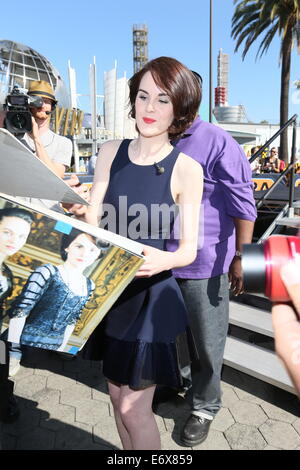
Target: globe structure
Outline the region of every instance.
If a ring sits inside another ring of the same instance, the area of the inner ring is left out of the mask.
[[[26,92],[30,81],[37,80],[43,80],[51,84],[55,92],[56,99],[58,100],[58,106],[65,108],[70,108],[70,101],[67,89],[59,73],[49,60],[35,50],[28,46],[8,40],[0,40],[0,104],[4,104],[6,97],[12,90],[15,84]]]

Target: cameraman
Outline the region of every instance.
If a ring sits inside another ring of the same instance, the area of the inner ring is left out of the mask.
[[[44,81],[32,81],[29,86],[28,95],[37,96],[41,97],[43,101],[42,106],[38,108],[33,106],[30,109],[32,116],[32,131],[24,135],[20,140],[25,145],[59,177],[63,178],[66,168],[70,165],[72,153],[72,144],[70,140],[51,131],[49,127],[51,113],[55,108],[57,101],[54,96],[54,92],[50,84]],[[8,382],[8,375],[12,376],[16,374],[20,366],[20,362],[22,354],[20,345],[16,344],[12,344],[9,353],[9,373],[6,361],[0,363],[0,377],[1,386],[5,386]],[[13,420],[18,414],[18,410],[16,402],[12,393],[7,398],[10,402],[2,404],[2,414],[6,415],[8,420]],[[78,177],[74,174],[65,182],[84,198],[87,197],[86,185],[82,185],[78,187],[79,183]],[[36,200],[34,201],[51,208],[62,212],[62,208],[56,203],[53,207],[54,202],[45,200]],[[6,110],[0,113],[0,127],[5,127]],[[69,212],[78,206],[69,205]],[[16,171],[21,171],[21,168],[16,168]]]
[[[42,106],[38,108],[34,106],[30,107],[30,111],[32,115],[32,131],[24,135],[20,140],[24,144],[59,177],[63,177],[65,172],[66,167],[70,165],[72,153],[72,144],[70,140],[65,137],[58,135],[51,131],[49,127],[51,114],[55,108],[57,101],[54,96],[54,92],[50,84],[42,80],[40,81],[31,81],[28,90],[28,95],[41,97],[43,101]],[[4,127],[6,111],[3,111],[0,116],[0,127]]]
[[[300,397],[300,308],[300,260],[290,261],[281,268],[281,278],[285,285],[293,304],[293,308],[290,304],[275,304],[272,309],[272,318],[275,340],[276,351],[278,355],[283,361],[297,391]]]

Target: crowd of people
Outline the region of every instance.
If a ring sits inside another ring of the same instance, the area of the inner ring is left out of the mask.
[[[268,155],[263,157],[260,155],[250,164],[251,168],[253,174],[257,174],[272,173],[278,174],[283,172],[285,168],[285,162],[278,157],[278,151],[277,147],[272,147],[269,151]],[[256,152],[258,152],[260,147],[256,146],[252,147],[248,158],[252,157]]]
[[[160,57],[149,62],[129,80],[130,100],[130,114],[136,123],[138,138],[109,141],[102,145],[96,160],[94,178],[88,207],[67,206],[74,215],[93,225],[105,228],[103,208],[112,205],[118,213],[114,232],[132,238],[129,226],[133,219],[132,212],[122,215],[122,197],[127,196],[128,208],[143,204],[145,221],[139,219],[140,226],[148,227],[133,238],[143,245],[144,262],[131,282],[90,337],[81,353],[84,358],[102,360],[117,427],[124,450],[160,449],[160,437],[153,411],[153,399],[156,393],[171,389],[175,393],[184,389],[191,412],[181,432],[181,442],[187,446],[194,446],[206,440],[212,422],[221,407],[221,374],[229,314],[229,292],[238,295],[244,291],[241,261],[243,243],[251,243],[256,214],[253,192],[252,172],[281,172],[282,168],[275,147],[271,149],[269,157],[250,166],[245,154],[235,140],[220,127],[203,121],[197,113],[202,98],[202,78],[174,58]],[[281,271],[294,305],[276,305],[273,309],[274,330],[277,350],[300,393],[299,349],[300,275],[299,264],[291,263]],[[52,142],[63,137],[49,134],[49,113],[56,103],[54,92],[48,83],[41,82],[30,85],[45,101],[40,109],[32,110],[33,130],[25,139],[26,143],[39,158],[61,177],[72,156],[69,146],[64,140],[49,153]],[[8,253],[2,252],[2,286],[1,306],[12,291],[13,276],[5,262]],[[163,204],[171,216],[154,223],[151,217],[152,204]],[[14,414],[13,401],[10,395],[6,415],[9,419]],[[8,364],[0,369],[2,381],[8,380]],[[52,277],[58,269],[46,265],[40,269],[48,269]],[[65,336],[62,330],[57,343],[58,348]],[[4,214],[4,222],[18,215]],[[74,188],[77,184],[76,177],[68,182]],[[34,272],[30,282],[35,282],[39,273]],[[84,287],[84,302],[89,293]],[[292,344],[289,338],[291,334],[295,335]],[[35,341],[31,336],[28,345]]]

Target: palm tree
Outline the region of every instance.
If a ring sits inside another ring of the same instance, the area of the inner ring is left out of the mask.
[[[235,53],[245,40],[242,56],[243,60],[251,46],[260,35],[265,34],[259,46],[256,57],[261,56],[267,51],[274,37],[278,33],[281,39],[281,49],[280,53],[281,65],[281,85],[280,108],[280,127],[289,119],[288,113],[291,57],[291,53],[295,42],[300,53],[300,0],[234,0],[234,3],[238,3],[232,18],[232,36],[236,41]],[[287,162],[288,160],[288,147],[287,130],[281,134],[280,147],[280,157]]]

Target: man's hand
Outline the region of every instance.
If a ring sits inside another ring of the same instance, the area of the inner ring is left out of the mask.
[[[78,194],[85,200],[89,203],[90,197],[90,191],[87,185],[85,184],[81,184],[76,174],[72,174],[68,180],[65,180],[66,185],[67,184]],[[62,203],[62,206],[67,210],[73,214],[78,217],[82,216],[86,213],[87,205]]]
[[[32,123],[32,130],[29,134],[29,135],[33,140],[34,141],[39,140],[40,138],[38,125],[36,121],[32,115],[31,119]]]
[[[4,123],[6,116],[7,111],[5,110],[4,110],[0,112],[0,128],[4,128]]]
[[[243,280],[242,271],[241,260],[240,258],[235,256],[232,261],[230,266],[228,275],[230,283],[231,283],[230,288],[234,295],[237,296],[243,293]]]
[[[241,252],[243,244],[251,243],[254,225],[254,222],[246,219],[234,218],[234,222],[236,233],[236,244],[235,249]],[[241,258],[235,255],[229,268],[229,280],[231,283],[231,289],[234,295],[236,296],[243,293],[243,278],[242,273]]]

